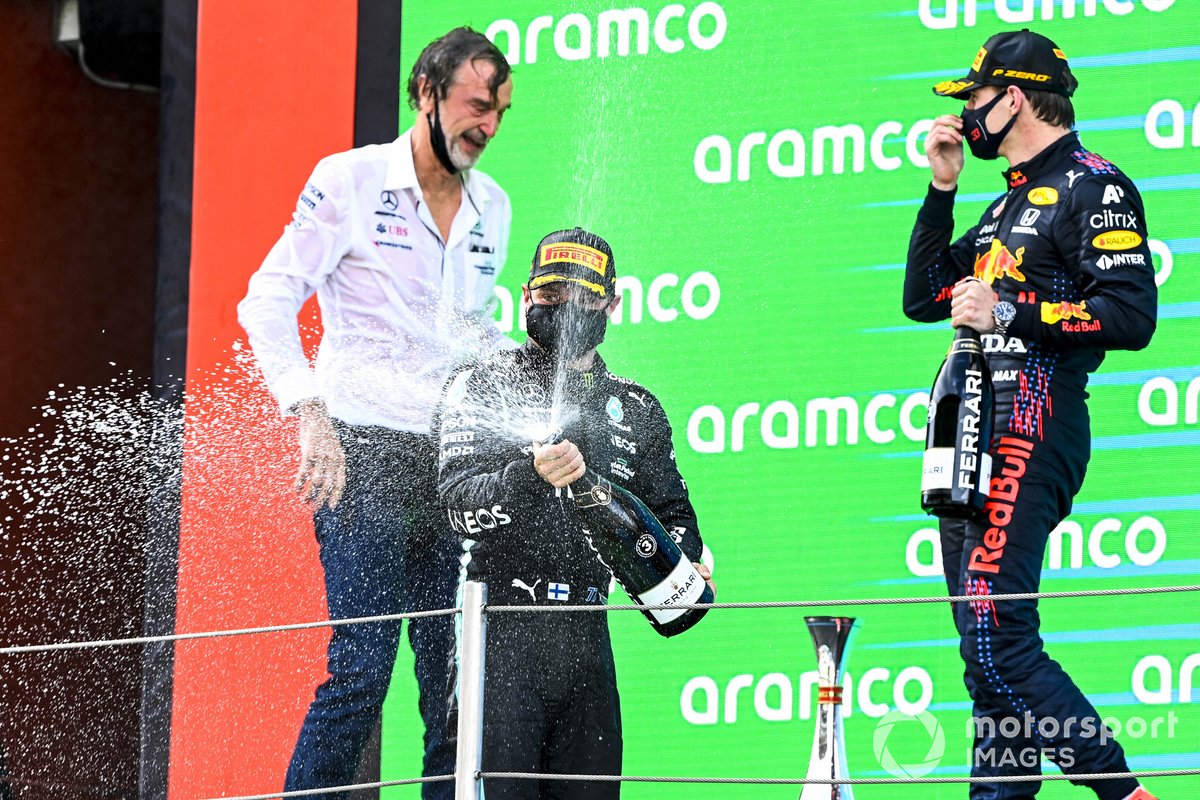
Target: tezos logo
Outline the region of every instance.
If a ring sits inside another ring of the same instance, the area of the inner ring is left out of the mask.
[[[884,770],[894,777],[903,778],[920,778],[932,772],[938,765],[945,752],[945,734],[938,720],[929,711],[922,711],[915,715],[907,714],[895,708],[879,719],[873,734],[873,748],[875,756]],[[890,750],[889,741],[901,741],[908,743],[921,736],[914,729],[914,722],[921,725],[929,742],[925,755],[914,760],[907,757],[900,759]],[[892,738],[891,733],[899,724],[905,730]]]
[[[643,534],[636,542],[635,548],[639,556],[645,558],[649,558],[657,552],[658,547],[654,537],[649,534]]]
[[[623,406],[618,398],[610,395],[606,407],[606,411],[613,420],[620,423],[624,417]]]

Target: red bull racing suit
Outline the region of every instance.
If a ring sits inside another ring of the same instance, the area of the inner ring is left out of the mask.
[[[1029,161],[1005,172],[1009,191],[991,203],[976,226],[952,243],[954,193],[930,188],[910,239],[904,288],[904,311],[913,321],[932,322],[949,318],[953,284],[972,275],[990,284],[1000,300],[1014,303],[1017,313],[1005,335],[986,334],[982,337],[996,392],[992,479],[984,513],[973,521],[942,520],[940,524],[944,572],[950,594],[978,595],[978,601],[953,606],[976,723],[972,775],[1040,774],[1040,757],[1050,758],[1068,775],[1127,771],[1123,750],[1099,721],[1100,716],[1062,668],[1043,651],[1036,601],[988,601],[988,594],[1037,592],[1048,534],[1067,515],[1084,476],[1091,449],[1086,384],[1107,350],[1145,348],[1155,328],[1157,295],[1142,201],[1132,182],[1111,163],[1082,147],[1076,134],[1070,132]],[[1030,798],[1041,784],[1030,782],[971,785],[972,798]],[[1122,798],[1137,788],[1136,780],[1114,779],[1086,783],[1104,800]]]
[[[546,434],[552,406],[567,438],[578,445],[588,467],[632,492],[646,503],[693,561],[699,561],[702,546],[689,494],[675,464],[670,425],[658,400],[644,387],[609,373],[598,355],[591,371],[561,370],[532,343],[460,370],[448,382],[435,429],[441,443],[439,491],[463,546],[461,579],[487,582],[489,605],[606,604],[611,574],[588,545],[568,489],[555,489],[534,470],[530,441]],[[497,613],[489,615],[485,661],[483,770],[572,774],[620,774],[622,734],[615,670],[605,611],[585,612]],[[487,800],[523,798],[617,798],[619,782],[489,780],[484,782]],[[451,712],[450,731],[454,733],[457,715]]]

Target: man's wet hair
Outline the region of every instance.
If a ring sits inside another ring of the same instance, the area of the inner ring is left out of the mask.
[[[511,68],[504,55],[495,45],[482,34],[466,26],[452,30],[428,45],[421,53],[414,65],[407,85],[409,106],[414,109],[419,108],[420,99],[418,83],[423,74],[428,81],[428,87],[436,100],[445,99],[458,69],[463,63],[484,61],[493,65],[494,71],[489,82],[489,89],[494,102],[499,88],[511,76]]]
[[[1075,124],[1075,113],[1071,99],[1055,92],[1027,89],[1022,90],[1028,99],[1032,110],[1038,119],[1055,126],[1066,128],[1073,128]],[[1078,82],[1068,67],[1063,70],[1063,79],[1069,90],[1073,92],[1078,87]]]

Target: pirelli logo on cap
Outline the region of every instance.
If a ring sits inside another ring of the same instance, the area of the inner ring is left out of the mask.
[[[606,276],[608,264],[608,256],[596,249],[580,244],[561,243],[542,246],[539,261],[541,267],[553,263],[569,263],[584,267],[596,273],[602,278]]]
[[[981,46],[970,68],[977,73],[979,71],[987,53],[986,47]]]

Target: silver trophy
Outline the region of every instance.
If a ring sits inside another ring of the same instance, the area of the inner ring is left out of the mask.
[[[842,687],[841,682],[843,663],[853,631],[857,627],[855,618],[822,616],[805,618],[817,656],[819,677],[816,722],[813,746],[806,779],[839,780],[847,777],[845,749],[841,726]],[[850,785],[822,784],[804,784],[799,800],[854,800]]]

